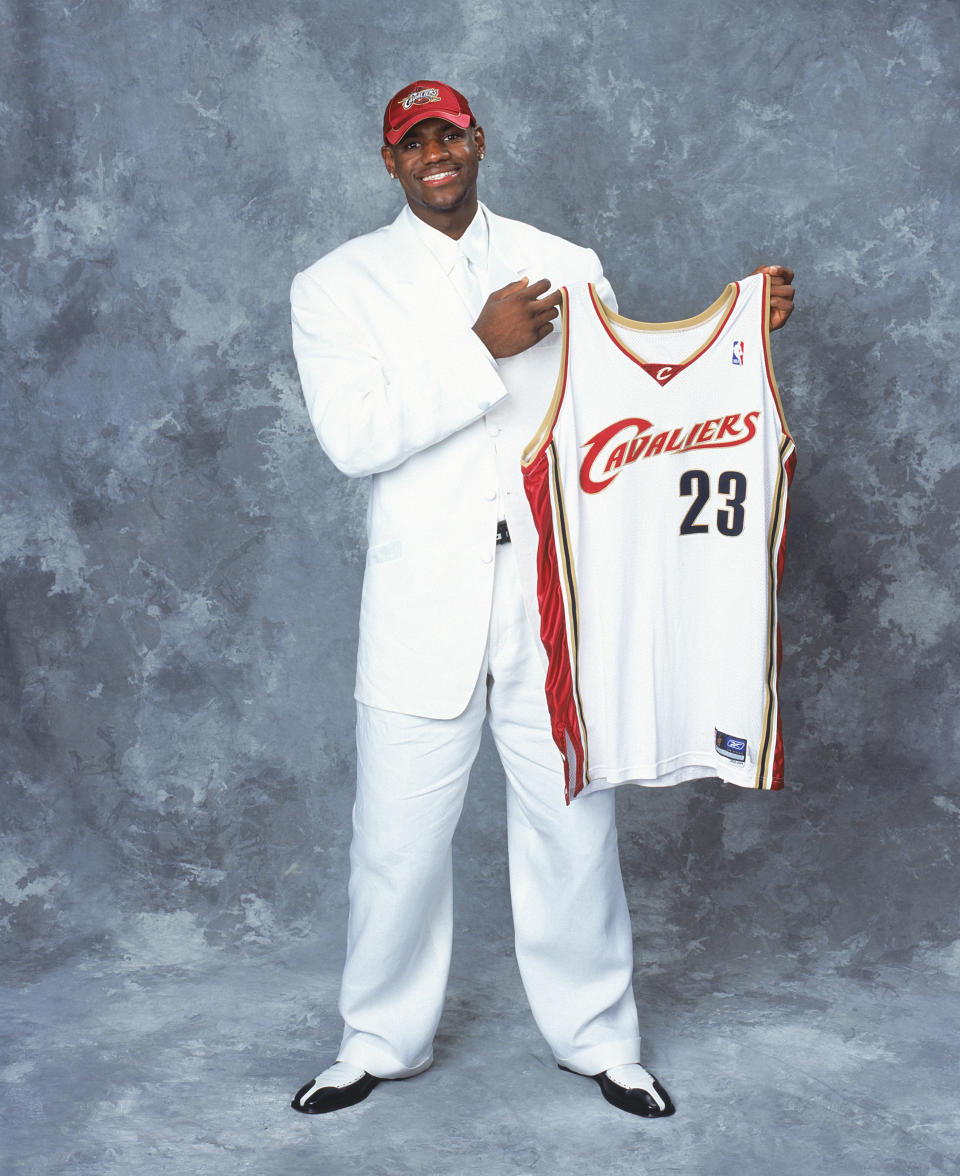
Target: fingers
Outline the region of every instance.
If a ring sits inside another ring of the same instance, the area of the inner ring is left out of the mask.
[[[562,299],[562,295],[559,289],[546,297],[539,297],[549,289],[551,284],[548,279],[542,279],[520,292],[518,296],[524,301],[528,303],[529,309],[535,316],[551,319],[557,316]]]
[[[538,299],[550,289],[551,281],[545,278],[531,284],[528,278],[524,277],[493,292],[492,297],[500,299],[511,297],[518,297],[532,301]],[[560,292],[556,291],[549,301],[555,301],[559,304]]]
[[[538,298],[549,290],[551,283],[549,279],[544,278],[539,280],[528,287],[526,293],[534,299]]]
[[[794,274],[794,270],[787,266],[783,265],[765,265],[757,268],[753,273],[762,273],[770,275],[772,279],[771,286],[788,285],[793,282]]]
[[[539,331],[545,324],[548,328],[547,333],[552,330],[551,321],[557,318],[560,313],[558,303],[552,299],[533,302],[530,307],[531,318]]]
[[[472,328],[495,359],[504,358],[528,349],[553,330],[552,320],[558,317],[562,296],[560,289],[548,295],[551,284],[550,279],[541,279],[531,284],[528,279],[521,279],[502,288],[490,295]]]
[[[754,270],[755,274],[765,274],[770,277],[769,290],[769,329],[776,330],[783,326],[794,310],[795,289],[793,285],[794,270],[786,265],[763,265]]]
[[[791,290],[790,298],[779,298],[771,296],[769,304],[769,324],[770,330],[776,330],[783,326],[791,315],[794,309],[793,295]]]
[[[529,284],[529,279],[525,277],[512,282],[493,292],[490,296],[496,298],[508,297],[518,293]]]

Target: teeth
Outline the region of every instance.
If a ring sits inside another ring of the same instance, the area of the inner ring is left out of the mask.
[[[447,178],[455,174],[453,171],[449,171],[441,173],[435,173],[424,177],[424,182],[432,182]]]

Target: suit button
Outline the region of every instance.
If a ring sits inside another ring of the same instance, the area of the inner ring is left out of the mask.
[[[488,490],[485,494],[486,500],[491,501],[497,498],[497,490]]]
[[[486,564],[490,564],[493,559],[493,554],[488,552],[482,555],[482,562]]]

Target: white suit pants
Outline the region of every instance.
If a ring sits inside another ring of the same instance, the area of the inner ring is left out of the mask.
[[[525,614],[512,546],[497,547],[494,595],[485,662],[467,710],[452,720],[427,719],[358,705],[358,786],[354,810],[347,955],[339,1004],[345,1027],[339,1058],[382,1078],[403,1078],[431,1065],[433,1039],[441,1014],[452,948],[452,840],[486,717],[507,777],[508,858],[517,961],[532,1013],[559,1063],[585,1074],[640,1060],[640,1041],[632,984],[632,934],[620,870],[612,789],[565,803],[561,759],[552,740],[544,693],[543,665]]]

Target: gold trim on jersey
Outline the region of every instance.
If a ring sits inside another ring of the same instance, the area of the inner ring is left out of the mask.
[[[678,368],[691,364],[710,347],[718,337],[735,305],[740,291],[739,283],[729,283],[721,294],[707,309],[692,317],[669,322],[653,323],[630,319],[612,310],[602,302],[592,282],[589,287],[592,302],[598,315],[614,342],[631,358],[639,364],[660,362],[655,358],[648,360],[636,353],[614,330],[614,323],[634,330],[648,332],[662,332],[691,328],[702,324],[715,315],[720,316],[717,326],[705,342],[686,358],[671,365]]]
[[[561,353],[560,366],[551,400],[541,423],[534,436],[521,453],[521,465],[525,467],[531,465],[552,435],[563,399],[567,380],[569,353],[569,296],[566,286],[560,289],[561,297],[560,317],[561,321]]]
[[[784,433],[779,446],[779,471],[770,513],[770,522],[767,540],[768,568],[768,597],[767,652],[765,674],[765,695],[763,719],[761,726],[762,736],[757,761],[754,788],[770,790],[771,758],[775,754],[779,712],[777,648],[778,612],[778,563],[779,551],[786,523],[786,514],[789,486],[787,464],[794,450],[792,438]]]
[[[787,425],[772,362],[769,328],[771,284],[769,275],[763,274],[761,332],[764,354],[764,366],[768,388],[778,414],[782,435],[779,450],[779,472],[770,514],[770,524],[767,543],[768,553],[768,644],[765,684],[766,697],[762,729],[763,734],[755,782],[755,788],[769,787],[768,781],[771,771],[770,758],[775,752],[777,734],[778,690],[777,640],[778,622],[778,558],[786,523],[790,479],[786,468],[796,449]]]
[[[762,336],[765,368],[769,387],[780,419],[781,429],[786,436],[792,436],[787,424],[776,378],[773,367],[770,343],[770,307],[771,285],[769,275],[764,274],[762,322]]]

